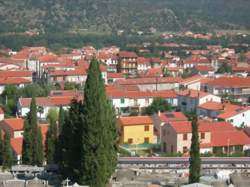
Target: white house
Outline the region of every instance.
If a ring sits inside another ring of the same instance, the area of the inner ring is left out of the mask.
[[[212,94],[205,92],[194,90],[185,90],[177,93],[178,105],[178,109],[179,109],[183,112],[190,112],[196,110],[198,106],[206,102],[211,101],[217,102],[221,102],[221,98]]]

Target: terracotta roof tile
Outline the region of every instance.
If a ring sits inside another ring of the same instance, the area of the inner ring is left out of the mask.
[[[125,126],[128,125],[140,125],[149,124],[153,124],[153,122],[150,116],[131,116],[127,117],[120,117],[119,120],[121,123],[121,125]]]

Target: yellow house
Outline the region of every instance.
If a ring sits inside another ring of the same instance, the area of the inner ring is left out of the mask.
[[[122,117],[118,118],[117,122],[120,136],[120,143],[123,144],[127,143],[130,144],[137,144],[150,143],[154,143],[154,131],[153,122],[150,116],[131,116],[129,117]]]

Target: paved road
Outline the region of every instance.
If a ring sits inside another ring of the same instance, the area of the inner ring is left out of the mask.
[[[189,162],[189,157],[119,157],[118,162],[120,164],[164,164],[188,164]],[[202,157],[202,164],[250,164],[250,157]]]

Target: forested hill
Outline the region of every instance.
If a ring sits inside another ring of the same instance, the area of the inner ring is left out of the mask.
[[[219,29],[250,29],[250,0],[0,0],[0,32],[19,31],[24,31],[35,28],[46,31],[75,31],[81,29],[83,30],[96,31],[116,32],[117,30],[136,31],[148,31],[151,27],[155,28],[159,31],[171,31],[196,30],[203,31]]]

